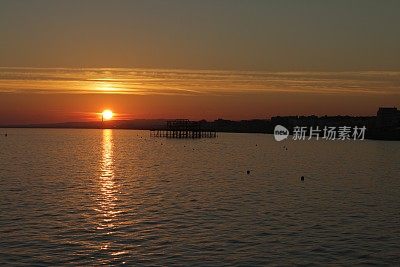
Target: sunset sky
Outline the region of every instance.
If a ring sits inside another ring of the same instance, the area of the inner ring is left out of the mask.
[[[0,124],[11,124],[94,120],[98,119],[97,113],[106,108],[113,109],[117,119],[151,118],[228,119],[266,118],[277,115],[337,115],[374,115],[379,106],[400,106],[400,1],[359,0],[331,1],[165,1],[73,1],[11,1],[0,0]]]

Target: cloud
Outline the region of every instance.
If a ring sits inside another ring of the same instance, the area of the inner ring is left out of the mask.
[[[384,95],[400,97],[400,72],[388,71],[340,72],[259,72],[241,71],[173,70],[151,69],[124,69],[90,68],[84,69],[70,68],[0,68],[0,92],[9,93],[54,94],[60,93],[67,94],[122,94],[145,95],[220,95],[253,94],[290,93],[324,95]]]

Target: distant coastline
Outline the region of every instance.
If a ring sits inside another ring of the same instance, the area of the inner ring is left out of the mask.
[[[400,111],[395,108],[380,108],[376,116],[281,116],[277,116],[270,119],[256,119],[235,121],[231,120],[219,119],[212,121],[201,120],[200,122],[203,129],[212,129],[218,132],[245,133],[258,133],[273,134],[274,127],[277,125],[282,125],[290,129],[296,126],[314,127],[318,127],[322,128],[326,126],[334,127],[347,126],[353,127],[356,126],[366,126],[367,129],[366,134],[366,139],[385,140],[393,140],[400,141]],[[0,125],[0,128],[56,128],[97,129],[119,129],[148,130],[163,129],[169,119],[136,119],[134,120],[117,120],[101,122],[102,121],[82,122],[69,122],[59,123],[37,124],[4,125]]]

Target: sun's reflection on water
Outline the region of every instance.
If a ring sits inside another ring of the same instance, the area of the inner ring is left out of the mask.
[[[128,252],[126,249],[115,242],[116,238],[115,237],[121,234],[120,228],[123,222],[120,217],[120,213],[122,213],[121,203],[119,198],[120,188],[115,176],[115,150],[114,145],[113,130],[109,129],[104,129],[102,132],[102,138],[101,155],[99,163],[100,169],[100,175],[98,181],[99,186],[96,199],[97,204],[96,213],[97,211],[96,222],[96,238],[98,242],[95,247],[102,252],[99,262],[103,264],[113,261],[124,263],[123,259]]]
[[[115,181],[114,170],[114,161],[113,150],[114,146],[113,137],[113,132],[109,129],[103,130],[102,149],[102,155],[100,163],[101,168],[100,171],[99,183],[100,185],[100,193],[98,197],[98,202],[99,206],[97,210],[100,214],[101,219],[98,225],[97,229],[102,230],[109,230],[108,233],[111,233],[113,228],[114,228],[117,214],[119,213],[117,205],[118,198],[117,195],[118,191],[117,186]]]

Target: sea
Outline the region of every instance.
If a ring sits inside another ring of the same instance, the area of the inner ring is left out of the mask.
[[[313,266],[339,265],[344,266],[362,265],[400,266],[400,141],[351,140],[346,141],[294,140],[275,141],[273,136],[268,134],[251,134],[219,133],[218,138],[190,139],[151,138],[148,131],[105,129],[0,129],[0,266],[278,266],[308,265]]]

